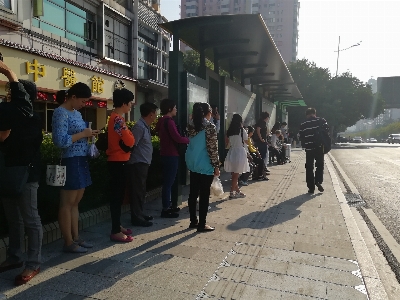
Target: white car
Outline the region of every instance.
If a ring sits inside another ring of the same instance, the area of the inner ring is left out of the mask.
[[[353,143],[362,143],[363,141],[361,137],[354,137],[353,139]]]
[[[371,143],[377,143],[378,142],[377,139],[373,138],[370,138],[369,141]]]

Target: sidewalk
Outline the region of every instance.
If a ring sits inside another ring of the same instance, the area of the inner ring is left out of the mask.
[[[227,200],[227,192],[222,199],[213,198],[210,204],[211,208],[207,221],[217,229],[210,233],[201,233],[188,229],[189,215],[186,201],[182,206],[180,218],[173,220],[159,218],[161,203],[156,201],[146,204],[146,212],[155,216],[153,228],[133,228],[135,240],[127,244],[116,244],[109,241],[110,222],[105,222],[82,231],[82,237],[96,245],[84,255],[66,254],[61,252],[63,241],[58,241],[43,247],[43,264],[40,273],[25,286],[13,287],[13,278],[22,270],[14,270],[0,274],[0,299],[24,299],[136,299],[269,299],[368,299],[357,259],[342,210],[343,203],[338,200],[329,167],[325,169],[324,193],[307,194],[304,165],[305,153],[295,148],[292,152],[292,162],[282,166],[272,166],[269,182],[255,182],[242,189],[248,196],[244,199]],[[223,174],[225,191],[229,191],[229,175]],[[128,213],[122,216],[122,224],[127,226],[130,222]]]

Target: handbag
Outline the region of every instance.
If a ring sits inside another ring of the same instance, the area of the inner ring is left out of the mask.
[[[31,165],[25,166],[13,166],[9,167],[5,166],[5,161],[3,152],[0,151],[0,194],[1,196],[14,198],[19,196],[22,194],[24,187],[27,182],[29,174],[29,169]]]
[[[46,176],[46,184],[52,186],[64,186],[66,181],[66,166],[56,165],[47,165]]]
[[[165,129],[173,143],[175,144],[175,146],[177,149],[179,156],[184,156],[186,152],[187,148],[187,144],[179,143],[177,143],[173,140],[169,130],[168,124],[169,120],[169,118],[166,118],[164,121],[164,125]]]
[[[62,154],[61,155],[60,161],[59,165],[47,165],[46,172],[46,184],[50,186],[54,186],[58,187],[60,186],[64,186],[66,181],[66,166],[62,166],[61,164]]]
[[[99,134],[96,143],[95,141],[95,146],[96,146],[98,150],[102,151],[106,151],[108,148],[108,132],[107,132],[104,127]]]

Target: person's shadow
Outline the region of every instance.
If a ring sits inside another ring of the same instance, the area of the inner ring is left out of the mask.
[[[232,223],[227,226],[228,229],[234,231],[244,228],[262,229],[271,227],[278,224],[286,222],[299,216],[302,211],[299,207],[308,201],[313,199],[320,194],[303,194],[287,200],[273,206],[269,208],[265,211],[259,211],[250,213],[241,217]]]

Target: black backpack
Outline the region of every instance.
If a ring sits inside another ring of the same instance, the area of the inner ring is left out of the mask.
[[[324,125],[322,119],[320,119],[320,124],[314,134],[314,143],[315,147],[323,147],[323,151],[325,155],[326,154],[331,150],[331,138],[329,134],[329,129],[324,129],[323,127]]]

